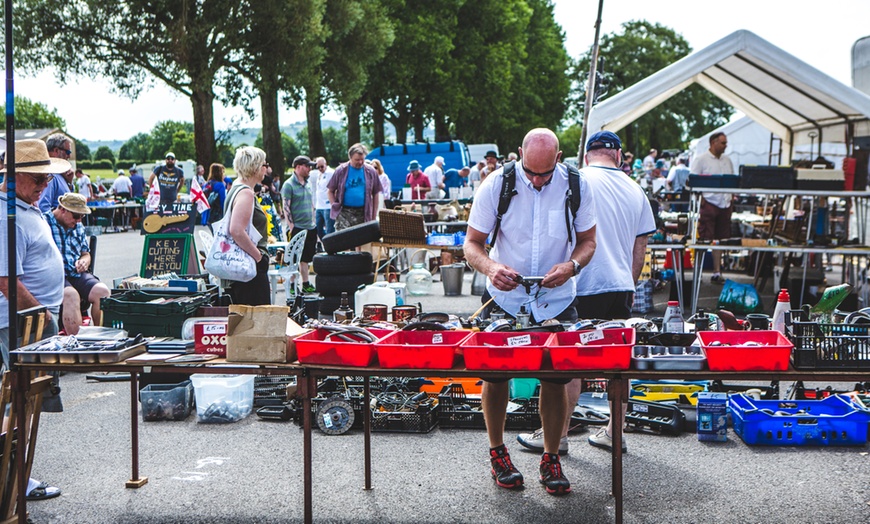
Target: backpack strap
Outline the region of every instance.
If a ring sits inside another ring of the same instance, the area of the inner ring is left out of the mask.
[[[491,246],[494,246],[500,230],[500,226],[503,216],[507,211],[511,200],[517,193],[515,188],[516,184],[516,174],[515,161],[511,161],[504,165],[503,170],[503,178],[498,207],[495,227],[493,231]]]
[[[580,180],[580,173],[577,168],[569,164],[565,164],[568,172],[568,177],[569,187],[566,193],[565,215],[566,225],[568,236],[569,244],[573,244],[575,236],[572,226],[573,222],[576,218],[581,201]]]

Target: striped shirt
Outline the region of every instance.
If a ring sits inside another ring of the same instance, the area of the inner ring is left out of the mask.
[[[310,230],[316,227],[315,223],[313,199],[310,185],[306,182],[304,185],[299,183],[295,174],[286,180],[282,187],[281,194],[284,202],[285,210],[289,209],[290,217],[295,228]]]
[[[80,275],[75,268],[75,264],[84,252],[89,252],[89,240],[81,223],[77,223],[74,229],[68,230],[58,223],[52,211],[48,212],[43,215],[49,225],[54,241],[60,252],[64,262],[64,274],[73,277],[79,277]]]

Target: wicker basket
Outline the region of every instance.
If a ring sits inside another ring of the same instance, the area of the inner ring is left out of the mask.
[[[411,213],[400,211],[383,209],[379,211],[379,221],[382,238],[384,243],[395,243],[426,244],[426,230],[423,217],[421,213]]]

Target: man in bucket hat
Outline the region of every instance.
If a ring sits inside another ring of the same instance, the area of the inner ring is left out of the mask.
[[[91,213],[83,196],[76,193],[69,193],[60,197],[58,207],[44,216],[51,230],[55,243],[61,252],[64,260],[65,283],[62,321],[67,334],[73,335],[77,334],[82,324],[82,309],[87,310],[87,304],[91,305],[91,317],[93,325],[101,326],[101,300],[110,296],[110,289],[89,271],[91,260],[88,237],[81,223],[84,216]]]
[[[58,329],[57,316],[64,293],[63,262],[61,255],[53,241],[48,224],[44,221],[38,206],[41,195],[56,173],[64,173],[71,168],[70,163],[63,159],[50,157],[45,143],[38,139],[15,141],[16,250],[17,254],[17,307],[18,311],[44,305],[48,311],[44,336],[55,335]],[[8,313],[9,275],[8,258],[5,252],[0,258],[0,349],[3,361],[2,369],[9,369],[9,320]],[[39,500],[59,496],[61,490],[30,478],[26,495],[29,500]],[[0,215],[0,246],[8,246],[8,231],[7,214],[4,210]],[[0,205],[5,210],[12,195],[7,193],[7,176],[0,186]],[[0,171],[6,175],[8,168]]]

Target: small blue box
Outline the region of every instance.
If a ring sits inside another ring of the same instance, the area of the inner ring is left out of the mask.
[[[711,441],[722,442],[727,441],[727,409],[728,397],[727,393],[717,392],[700,392],[696,395],[698,400],[697,407],[697,437],[699,441]]]

